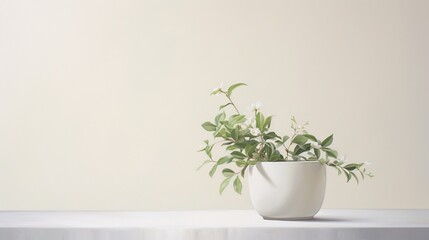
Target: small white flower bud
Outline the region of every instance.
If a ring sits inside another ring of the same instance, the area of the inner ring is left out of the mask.
[[[221,94],[220,90],[221,92],[223,85],[223,81],[218,87],[214,88],[212,92],[217,92],[216,95],[217,95]]]
[[[259,101],[252,103],[249,108],[249,110],[253,111],[257,111],[261,108],[263,104]]]
[[[250,130],[250,133],[254,136],[259,136],[260,132],[261,133],[259,129],[258,128],[254,128]]]
[[[321,145],[317,144],[319,143],[314,142],[312,144],[311,142],[311,147],[315,149],[320,149],[321,147]]]

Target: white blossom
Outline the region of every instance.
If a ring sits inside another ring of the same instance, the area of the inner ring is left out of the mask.
[[[302,134],[306,133],[305,128],[305,127],[301,125],[298,125],[298,127],[297,125],[295,129],[296,133],[297,134]]]
[[[221,91],[224,84],[222,81],[219,86],[215,88],[214,88],[212,92],[217,92],[216,95],[220,94],[221,92],[219,91]]]
[[[254,136],[259,136],[260,132],[261,133],[259,129],[257,128],[252,128],[250,131],[250,133]]]
[[[253,103],[249,106],[249,110],[253,111],[257,111],[261,108],[263,104],[259,101]]]
[[[321,147],[321,145],[315,142],[313,142],[312,144],[311,142],[311,147],[315,149],[320,149]]]
[[[371,162],[367,161],[365,161],[364,164],[366,166],[368,166],[372,164]]]
[[[244,129],[251,128],[253,128],[254,127],[255,119],[256,118],[253,117],[246,119],[247,120],[243,123],[239,125]]]

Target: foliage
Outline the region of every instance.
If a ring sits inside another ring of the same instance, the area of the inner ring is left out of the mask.
[[[231,182],[235,191],[240,194],[242,190],[242,180],[248,167],[254,165],[259,162],[270,161],[319,161],[320,163],[337,169],[339,175],[344,174],[348,183],[353,177],[358,183],[360,178],[373,177],[372,173],[366,170],[365,166],[370,163],[349,163],[345,159],[338,157],[337,151],[332,148],[333,139],[333,135],[328,136],[322,140],[307,132],[306,127],[308,123],[299,126],[294,116],[291,120],[291,127],[293,131],[292,136],[284,135],[281,136],[270,130],[272,118],[272,116],[264,116],[260,109],[262,105],[259,101],[251,105],[251,109],[252,113],[250,117],[241,114],[237,107],[231,98],[233,91],[239,87],[247,85],[243,83],[232,84],[227,90],[222,90],[222,85],[212,91],[211,95],[224,95],[228,101],[219,107],[219,112],[212,121],[203,122],[202,127],[213,135],[214,141],[204,140],[204,146],[200,151],[205,152],[208,158],[198,169],[207,164],[211,165],[209,175],[211,177],[219,170],[222,174],[224,178],[220,186],[219,192],[222,193]],[[225,149],[226,155],[217,159],[213,157],[212,151],[215,145]],[[229,116],[224,111],[226,107],[232,107],[236,113]]]

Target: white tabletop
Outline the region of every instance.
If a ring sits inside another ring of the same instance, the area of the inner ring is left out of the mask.
[[[313,220],[299,221],[286,221],[264,220],[255,212],[251,210],[217,211],[186,211],[164,212],[30,212],[18,211],[0,212],[0,240],[27,240],[49,240],[53,239],[70,240],[78,239],[83,240],[107,239],[111,240],[176,239],[202,239],[206,240],[217,239],[317,239],[323,240],[328,239],[405,239],[409,240],[416,239],[429,240],[429,210],[332,210],[322,209]]]

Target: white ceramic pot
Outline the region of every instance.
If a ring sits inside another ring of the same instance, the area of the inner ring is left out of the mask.
[[[259,163],[249,168],[249,189],[251,200],[256,211],[265,219],[291,220],[310,219],[320,210],[324,199],[326,183],[326,167],[317,161],[284,161],[282,162],[265,162]]]

